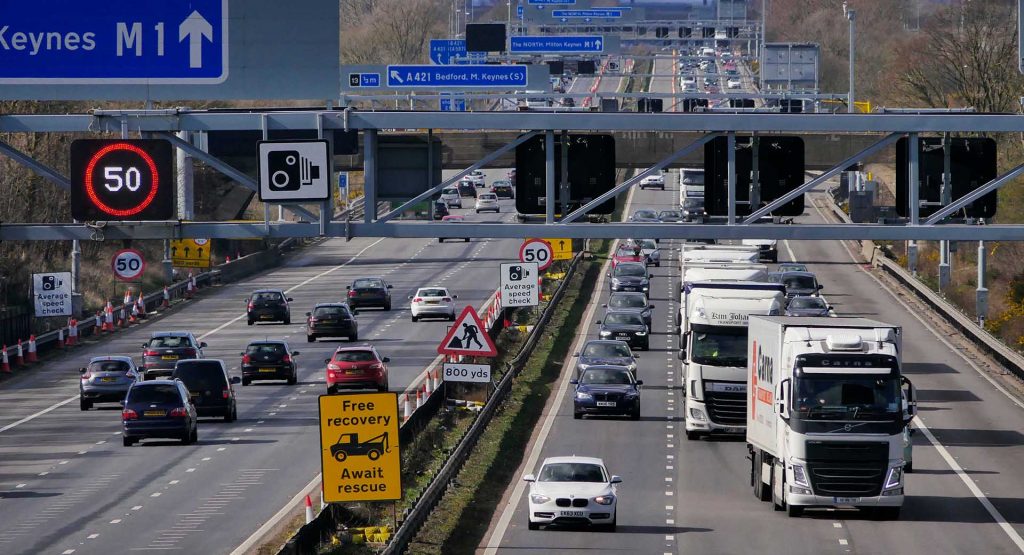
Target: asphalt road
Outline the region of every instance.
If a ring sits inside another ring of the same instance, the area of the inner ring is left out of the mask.
[[[919,433],[915,436],[914,473],[907,476],[908,498],[899,521],[877,522],[854,510],[817,510],[795,519],[773,511],[769,504],[756,501],[750,492],[748,455],[743,439],[685,440],[682,423],[680,368],[675,356],[677,338],[667,333],[677,298],[678,268],[672,262],[654,270],[652,301],[656,304],[651,352],[642,352],[638,376],[645,381],[641,422],[615,419],[573,420],[571,387],[556,389],[557,401],[546,435],[540,425],[534,433],[540,459],[523,471],[535,473],[544,457],[572,454],[603,457],[611,473],[622,475],[617,534],[577,530],[527,530],[525,495],[513,495],[510,503],[495,515],[490,542],[501,553],[565,553],[582,551],[654,553],[864,553],[868,554],[1013,553],[1024,551],[1024,474],[1018,462],[1024,457],[1024,405],[1000,391],[978,373],[960,353],[945,344],[854,260],[838,242],[784,242],[779,259],[806,262],[825,286],[824,292],[839,315],[862,316],[900,325],[904,330],[904,370],[918,388],[920,399]],[[673,171],[668,182],[671,191],[634,191],[633,208],[659,208],[677,198],[677,174]],[[810,203],[798,223],[821,223],[822,217]],[[672,243],[663,242],[663,260],[678,260]],[[595,337],[594,315],[583,323],[588,338]],[[601,297],[592,302],[600,304],[606,296],[607,283],[601,283]],[[560,384],[567,385],[568,373]]]
[[[446,331],[445,321],[410,322],[407,296],[420,286],[443,284],[459,296],[457,304],[479,306],[497,287],[499,262],[516,258],[519,241],[447,241],[416,239],[332,239],[288,257],[283,266],[243,281],[207,290],[194,302],[145,325],[118,332],[109,341],[72,350],[68,355],[44,363],[0,385],[0,553],[123,553],[138,550],[229,553],[320,473],[316,396],[325,393],[323,360],[342,342],[329,340],[306,344],[302,316],[317,302],[343,299],[346,286],[357,276],[381,276],[393,284],[394,309],[390,312],[369,309],[359,312],[360,338],[390,357],[390,388],[401,393],[436,356],[435,347]],[[189,329],[209,344],[205,356],[224,359],[236,373],[241,351],[250,339],[285,338],[299,352],[299,385],[259,382],[247,387],[237,386],[239,420],[233,424],[201,419],[198,444],[184,447],[173,442],[149,442],[127,449],[119,443],[120,415],[117,405],[81,412],[77,403],[78,371],[93,356],[115,354],[140,356],[141,345],[153,331]],[[244,302],[250,290],[268,287],[282,287],[292,298],[292,325],[245,325]],[[503,200],[501,214],[474,214],[471,208],[453,211],[476,221],[512,220],[515,201]],[[505,177],[505,170],[490,170],[487,182]]]

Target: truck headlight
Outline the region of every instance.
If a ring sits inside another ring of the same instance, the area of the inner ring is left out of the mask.
[[[600,334],[602,337],[606,337],[611,335],[611,331],[607,330],[602,330],[601,329]]]
[[[809,482],[807,478],[804,466],[799,464],[792,464],[793,477],[794,479],[794,484],[799,485],[806,488],[810,488]]]
[[[600,505],[609,505],[613,503],[615,498],[611,495],[605,495],[599,496],[594,498],[594,502]]]
[[[579,400],[591,400],[593,399],[592,395],[586,392],[577,392],[575,397]]]
[[[902,486],[903,472],[903,467],[902,466],[895,466],[890,469],[886,480],[885,489],[890,489],[897,488]]]
[[[540,494],[531,494],[530,497],[531,501],[535,504],[544,504],[550,501],[552,499],[546,495]]]
[[[702,422],[706,420],[704,413],[700,409],[694,408],[690,408],[690,416],[693,420]]]

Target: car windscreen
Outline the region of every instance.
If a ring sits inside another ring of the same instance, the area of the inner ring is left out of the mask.
[[[181,397],[177,386],[172,384],[149,384],[151,385],[135,386],[130,389],[126,399],[126,403],[155,404],[181,404]]]
[[[656,242],[650,239],[640,240],[640,245],[642,249],[656,250],[658,248]]]
[[[173,348],[186,347],[190,346],[188,338],[184,336],[164,336],[160,337],[155,337],[150,340],[149,347],[158,348]]]
[[[443,297],[448,295],[447,291],[443,289],[438,289],[431,288],[427,289],[422,289],[417,292],[417,296],[424,297]]]
[[[629,370],[617,368],[592,368],[585,371],[580,379],[580,384],[591,385],[617,385],[632,384],[632,379]]]
[[[222,366],[218,363],[202,361],[198,362],[180,363],[174,368],[173,377],[181,380],[191,392],[222,390],[228,386]]]
[[[616,277],[628,276],[633,277],[646,277],[646,269],[640,266],[621,264],[614,269],[613,275]]]
[[[385,288],[383,281],[379,279],[358,279],[354,281],[353,286],[354,289],[375,288]]]
[[[450,187],[442,190],[442,194],[445,195],[458,195],[458,189],[454,187]]]
[[[315,309],[313,313],[314,317],[319,319],[330,318],[337,318],[346,317],[349,315],[347,310],[343,307],[339,306],[322,306]]]
[[[802,264],[782,264],[778,267],[780,272],[791,271],[807,271],[807,267]]]
[[[279,302],[283,300],[282,294],[275,292],[265,292],[263,293],[257,293],[253,295],[253,302]]]
[[[815,279],[810,276],[802,276],[799,275],[795,276],[783,276],[782,281],[786,288],[801,289],[814,289],[816,286]]]
[[[541,471],[539,476],[538,481],[543,482],[604,482],[608,481],[605,475],[604,469],[599,465],[588,463],[575,463],[568,462],[564,463],[551,463],[544,466]]]
[[[657,215],[654,211],[650,210],[639,210],[634,213],[634,218],[656,219]]]
[[[681,217],[680,213],[676,211],[663,211],[659,213],[659,219],[675,219]]]
[[[334,360],[340,362],[371,362],[377,360],[373,352],[368,350],[360,350],[358,351],[345,351],[337,352],[334,357]]]
[[[616,343],[590,343],[584,348],[583,357],[631,357],[631,351],[627,345]]]
[[[612,295],[609,301],[608,306],[612,308],[646,308],[648,304],[646,298],[641,295]]]
[[[262,343],[258,344],[249,344],[246,349],[246,354],[251,355],[275,355],[280,356],[285,354],[286,350],[284,344],[266,343]]]
[[[789,307],[795,309],[822,309],[826,308],[825,301],[819,297],[809,297],[805,298],[800,297],[792,299],[789,303]]]
[[[124,373],[128,372],[130,367],[128,363],[124,361],[112,360],[107,361],[101,361],[91,362],[88,367],[88,373],[98,373],[111,372]]]
[[[642,315],[635,313],[611,313],[606,315],[604,322],[608,325],[642,325],[643,323]]]

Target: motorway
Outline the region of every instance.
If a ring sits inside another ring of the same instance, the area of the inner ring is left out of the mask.
[[[644,380],[641,421],[610,418],[574,420],[572,416],[571,358],[567,360],[552,402],[536,429],[521,473],[535,473],[544,457],[575,454],[603,458],[611,474],[620,474],[618,532],[613,534],[576,529],[527,530],[525,483],[515,481],[508,485],[505,502],[491,520],[491,530],[481,546],[488,553],[573,553],[587,550],[605,552],[727,554],[757,552],[796,554],[847,554],[1024,553],[1024,471],[1018,461],[1024,460],[1024,405],[975,369],[969,356],[962,354],[887,288],[839,242],[782,242],[779,259],[805,262],[825,286],[824,293],[840,316],[864,316],[904,327],[904,371],[917,387],[920,404],[914,453],[914,473],[907,476],[907,500],[899,521],[876,521],[853,510],[811,510],[802,518],[790,518],[757,501],[750,492],[748,455],[744,439],[714,438],[688,442],[682,422],[682,379],[672,319],[678,303],[678,242],[662,241],[662,267],[653,269],[652,301],[655,305],[650,351],[641,353],[637,378]],[[633,191],[631,211],[641,208],[662,209],[678,201],[678,173],[669,173],[668,191]],[[596,325],[608,288],[603,279],[583,321],[577,345],[596,336]],[[823,195],[815,192],[797,223],[823,223]],[[652,87],[670,86],[662,80],[654,80]]]
[[[516,258],[520,242],[479,240],[438,243],[436,239],[331,239],[287,257],[281,267],[239,282],[204,290],[198,299],[146,324],[116,333],[113,337],[44,362],[0,385],[0,553],[100,554],[151,550],[190,553],[227,553],[240,544],[317,476],[320,470],[316,396],[325,393],[323,360],[342,342],[327,340],[312,344],[305,342],[304,315],[316,302],[341,300],[355,276],[381,276],[393,284],[394,308],[390,313],[371,309],[359,311],[360,339],[374,344],[384,356],[390,356],[390,388],[401,393],[436,356],[435,348],[448,326],[444,321],[410,322],[407,297],[419,286],[445,285],[459,296],[457,306],[478,305],[498,287],[498,263]],[[114,404],[82,413],[78,406],[78,370],[93,356],[116,354],[140,356],[140,346],[153,331],[188,329],[209,344],[205,356],[223,359],[236,374],[242,349],[252,339],[284,338],[299,352],[299,385],[290,387],[277,382],[257,382],[248,387],[237,386],[239,421],[200,420],[198,445],[182,446],[174,442],[149,442],[127,449],[120,444],[120,409]],[[245,325],[245,300],[251,290],[268,287],[285,289],[292,298],[292,325]],[[514,216],[514,200],[501,200],[501,214],[473,214],[472,199],[465,199],[467,221],[510,221]],[[487,184],[505,177],[506,170],[488,170]]]

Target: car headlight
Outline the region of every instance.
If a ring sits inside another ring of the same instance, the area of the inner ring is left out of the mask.
[[[903,466],[894,466],[889,471],[885,486],[885,489],[890,489],[897,488],[902,486],[903,470]]]
[[[645,331],[639,331],[635,332],[635,335],[639,336],[643,336],[647,335],[647,332]]]
[[[606,337],[611,335],[611,331],[607,330],[602,330],[601,329],[600,334],[602,337]]]
[[[792,464],[792,467],[794,479],[794,484],[800,485],[806,488],[811,488],[803,465],[797,464]]]
[[[613,495],[605,495],[599,496],[594,498],[594,502],[600,505],[609,505],[613,503],[615,499]]]
[[[531,501],[535,504],[543,504],[548,502],[552,499],[550,497],[542,494],[531,494],[530,497]]]
[[[630,363],[627,367],[629,370],[635,372],[637,368],[637,364],[635,363]]]
[[[576,391],[576,398],[580,400],[589,400],[593,399],[592,395],[590,393],[578,391],[577,393]]]
[[[611,281],[613,285],[618,285],[620,282],[619,278],[615,278],[613,277]]]

